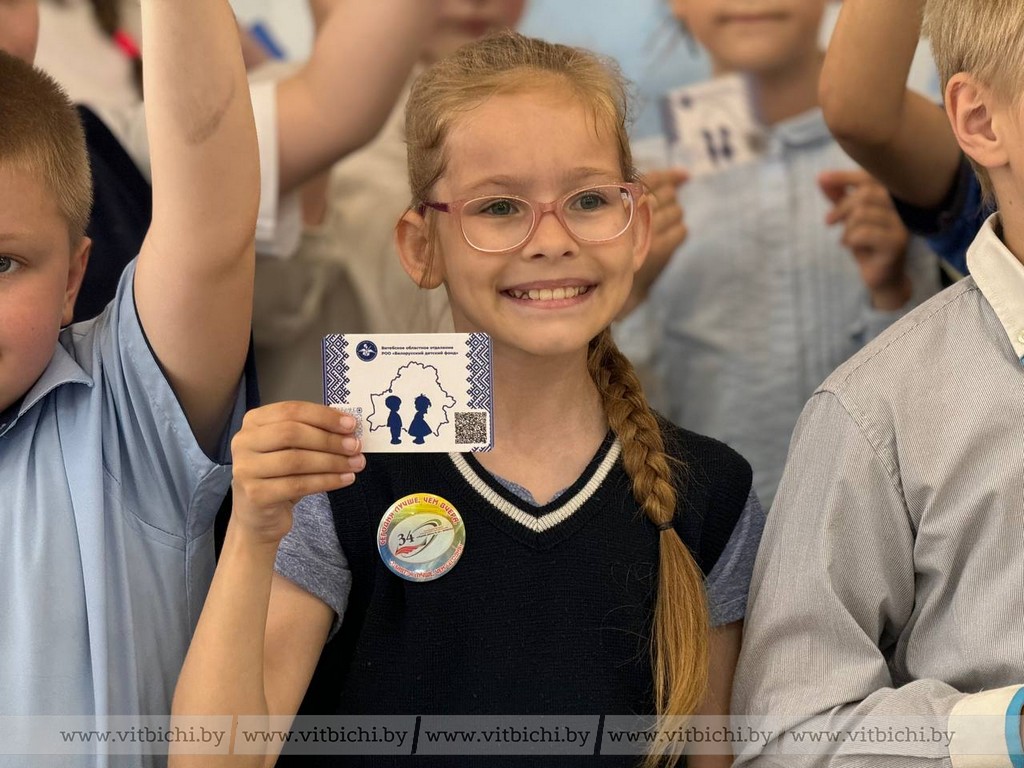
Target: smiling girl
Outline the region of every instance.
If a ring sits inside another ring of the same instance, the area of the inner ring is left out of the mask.
[[[398,224],[396,238],[405,269],[422,288],[446,287],[458,332],[487,332],[493,341],[495,447],[482,454],[374,455],[367,463],[354,436],[352,419],[319,405],[284,402],[253,412],[234,444],[235,508],[222,559],[176,693],[175,714],[294,714],[310,688],[304,713],[346,715],[491,716],[594,716],[599,715],[727,713],[750,571],[763,520],[746,461],[722,444],[673,427],[650,411],[629,364],[616,348],[607,329],[624,304],[650,244],[651,200],[636,180],[626,134],[626,90],[615,70],[588,52],[507,33],[487,38],[434,65],[415,84],[407,109],[412,205]],[[409,582],[387,569],[377,551],[377,526],[390,505],[412,494],[427,494],[462,515],[466,543],[458,563],[430,582]],[[636,765],[638,755],[596,755],[594,732],[583,751],[553,758],[548,751],[518,758],[522,763]],[[323,756],[325,764],[432,765],[405,745],[404,755]],[[519,765],[496,743],[487,754],[435,757],[436,765]],[[693,757],[692,766],[729,763],[723,755]],[[251,765],[273,764],[274,756],[255,755]],[[210,756],[174,764],[219,764]]]

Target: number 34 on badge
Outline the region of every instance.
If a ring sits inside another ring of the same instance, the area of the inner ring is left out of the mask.
[[[392,504],[382,518],[378,529],[377,544],[383,562],[393,573],[409,581],[428,581],[436,579],[448,572],[457,563],[465,547],[465,528],[460,514],[447,500],[431,494],[418,493],[403,497]]]

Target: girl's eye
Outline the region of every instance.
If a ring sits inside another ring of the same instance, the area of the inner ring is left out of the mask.
[[[18,263],[8,256],[0,255],[0,275],[6,275],[12,273],[18,269],[19,265]]]
[[[589,190],[583,192],[576,196],[572,202],[572,207],[576,208],[583,211],[593,211],[602,208],[606,203],[605,197],[599,190]]]
[[[494,216],[502,217],[512,215],[517,212],[517,206],[513,200],[499,198],[483,202],[479,208],[479,213]]]

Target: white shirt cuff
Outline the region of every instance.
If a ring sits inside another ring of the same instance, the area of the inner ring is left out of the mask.
[[[949,730],[952,734],[949,749],[953,768],[1021,768],[1024,764],[1021,752],[1020,716],[1024,705],[1024,686],[1011,686],[966,696],[954,707],[949,718]]]

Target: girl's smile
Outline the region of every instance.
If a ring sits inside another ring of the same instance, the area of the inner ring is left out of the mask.
[[[572,191],[626,182],[611,130],[564,87],[544,87],[494,95],[455,120],[447,142],[448,167],[432,192],[433,200],[456,201],[483,195],[519,197],[536,201],[557,201],[568,195],[568,213],[540,213],[530,237],[513,251],[486,253],[467,243],[459,216],[432,210],[424,215],[436,217],[431,272],[444,281],[451,302],[455,327],[462,332],[484,331],[492,335],[497,355],[502,347],[539,355],[584,354],[589,342],[615,318],[629,294],[634,274],[647,254],[650,209],[642,194],[633,195],[632,220],[622,234],[605,242],[585,242],[574,236],[558,217],[588,214],[624,204],[618,193],[572,196]],[[485,210],[498,223],[519,214],[519,209]],[[481,214],[474,209],[460,213],[463,218]]]

